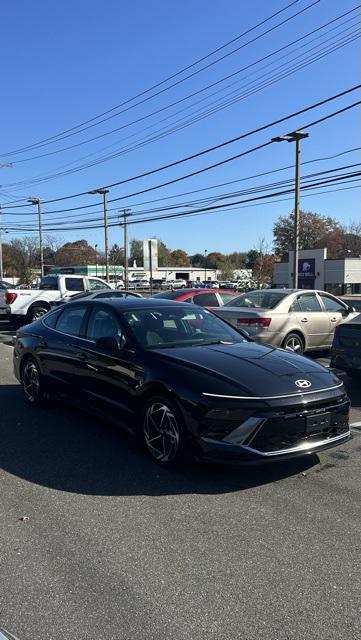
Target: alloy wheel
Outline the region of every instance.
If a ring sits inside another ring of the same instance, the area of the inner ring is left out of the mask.
[[[153,457],[160,462],[171,462],[176,456],[178,452],[180,439],[180,433],[178,423],[172,410],[166,404],[159,402],[154,402],[149,405],[145,413],[143,429],[146,446]]]
[[[23,388],[25,396],[28,401],[32,403],[36,403],[39,399],[40,395],[40,375],[36,364],[32,361],[28,361],[25,365],[23,370],[22,377]]]
[[[298,354],[302,354],[303,352],[303,345],[301,339],[297,336],[293,335],[286,339],[285,343],[284,348],[292,351]]]

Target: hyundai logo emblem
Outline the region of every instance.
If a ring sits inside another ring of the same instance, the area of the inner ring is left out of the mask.
[[[311,386],[311,382],[309,380],[301,379],[300,379],[295,381],[295,385],[302,389],[306,389],[310,387]]]

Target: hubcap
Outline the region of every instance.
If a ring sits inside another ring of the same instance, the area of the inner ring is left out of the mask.
[[[25,365],[23,373],[23,387],[25,395],[29,402],[35,402],[39,395],[40,381],[39,377],[39,373],[35,364],[30,362]]]
[[[153,403],[147,410],[144,421],[144,435],[146,444],[152,456],[160,461],[167,462],[171,461],[175,457],[178,450],[179,442],[179,429],[174,415],[170,409],[165,405],[161,403]]]
[[[297,353],[302,352],[302,345],[300,341],[297,337],[292,337],[287,340],[286,345],[286,349],[290,350]]]
[[[45,315],[46,312],[42,310],[37,310],[39,311],[35,311],[32,313],[32,317],[33,321],[37,320],[38,319],[44,315]]]

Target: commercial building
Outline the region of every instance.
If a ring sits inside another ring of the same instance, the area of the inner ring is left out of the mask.
[[[336,295],[361,295],[361,258],[347,258],[331,259],[327,258],[327,248],[322,249],[304,250],[299,251],[298,272],[299,288],[308,289],[319,289],[327,291]],[[273,287],[281,287],[292,288],[293,284],[293,252],[289,251],[289,261],[275,263],[273,267]]]

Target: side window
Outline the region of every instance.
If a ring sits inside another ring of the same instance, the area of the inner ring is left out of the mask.
[[[99,338],[104,337],[121,337],[122,333],[121,327],[119,322],[115,315],[110,311],[106,309],[95,307],[90,314],[87,331],[87,338],[95,341]]]
[[[60,314],[62,311],[62,309],[60,309],[56,311],[51,313],[46,314],[43,319],[43,323],[48,327],[53,328],[55,328],[58,319]]]
[[[341,303],[341,302],[335,299],[330,297],[323,294],[319,294],[327,311],[334,312],[343,313],[345,312],[345,308]]]
[[[65,278],[65,286],[66,290],[71,291],[76,291],[80,292],[85,290],[83,278],[76,278],[69,277]]]
[[[87,306],[75,306],[71,305],[63,310],[55,326],[56,330],[71,335],[75,336],[79,336],[81,331],[82,324],[87,310]]]
[[[219,307],[219,303],[217,297],[215,293],[204,293],[193,296],[193,300],[194,304],[196,304],[200,305],[204,307]]]
[[[218,295],[220,296],[223,303],[224,304],[229,303],[236,297],[234,294],[230,293],[219,293]]]
[[[314,292],[313,293],[305,294],[299,296],[297,300],[299,309],[294,309],[303,312],[321,312],[322,310],[318,300]]]
[[[97,290],[104,289],[105,287],[105,285],[100,281],[94,278],[88,278],[89,286],[90,290]]]

